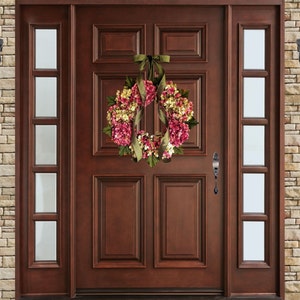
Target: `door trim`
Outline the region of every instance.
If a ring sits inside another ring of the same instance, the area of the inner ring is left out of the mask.
[[[278,5],[280,9],[280,60],[279,64],[280,84],[279,133],[279,179],[280,187],[278,220],[279,224],[279,244],[280,248],[279,261],[279,287],[278,292],[283,298],[271,295],[260,295],[258,299],[283,299],[284,295],[284,232],[284,121],[284,61],[283,57],[284,49],[283,41],[284,31],[284,1],[280,0],[230,0],[226,1],[210,0],[186,0],[175,5],[222,5],[226,6],[225,30],[226,42],[225,50],[226,54],[225,69],[225,84],[226,88],[224,106],[225,131],[224,146],[224,182],[224,252],[224,296],[203,296],[189,296],[189,299],[231,299],[224,297],[232,295],[236,300],[240,298],[232,294],[231,285],[231,270],[232,261],[230,253],[232,236],[230,229],[231,209],[229,200],[232,193],[230,182],[231,166],[229,162],[233,157],[231,143],[233,133],[230,129],[230,124],[232,109],[232,105],[230,101],[232,97],[232,90],[228,87],[232,86],[232,71],[230,67],[233,59],[231,42],[232,36],[231,32],[232,24],[232,5],[242,5],[246,3],[253,5]],[[16,144],[17,148],[16,155],[16,274],[16,299],[20,299],[20,292],[21,288],[20,279],[21,250],[20,245],[22,227],[20,207],[20,196],[22,192],[21,171],[22,167],[20,163],[22,159],[22,126],[20,122],[22,114],[20,104],[22,96],[21,81],[21,67],[20,34],[20,17],[22,5],[40,4],[45,5],[55,4],[60,5],[69,5],[70,52],[70,63],[68,71],[70,88],[70,121],[69,126],[70,142],[70,168],[69,172],[70,186],[69,190],[71,202],[69,211],[70,233],[70,240],[69,249],[70,253],[69,290],[71,297],[55,297],[59,299],[70,299],[76,296],[75,239],[75,229],[76,225],[75,214],[75,177],[76,173],[75,166],[75,156],[76,142],[75,138],[76,102],[76,58],[75,54],[76,50],[76,6],[83,3],[79,0],[17,0],[16,7],[16,36],[17,40],[16,69]],[[150,3],[146,0],[128,0],[127,5],[142,4],[147,5],[168,4],[168,1],[154,0]],[[84,4],[122,4],[123,0],[88,0]],[[124,296],[118,296],[118,293],[108,293],[104,298],[124,299]],[[144,293],[136,295],[132,298],[147,299],[153,298]],[[178,293],[170,292],[163,295],[172,295],[170,299],[174,299]],[[84,296],[79,299],[92,299],[92,297]],[[23,299],[38,299],[43,297],[33,297]],[[100,300],[103,296],[97,296]],[[182,300],[184,295],[179,296]],[[248,298],[253,299],[253,295]]]

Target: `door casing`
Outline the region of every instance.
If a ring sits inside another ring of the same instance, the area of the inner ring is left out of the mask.
[[[283,68],[283,18],[284,6],[283,1],[268,0],[262,1],[258,0],[248,1],[237,0],[227,1],[182,0],[176,2],[176,5],[224,5],[225,17],[224,27],[226,44],[225,54],[226,68],[226,85],[224,109],[225,117],[225,140],[224,179],[225,188],[224,225],[225,264],[224,273],[224,296],[244,295],[242,291],[237,291],[233,284],[233,278],[239,275],[239,271],[235,273],[235,260],[231,250],[236,246],[235,227],[231,225],[236,221],[236,205],[233,200],[236,196],[235,181],[231,174],[236,172],[230,162],[236,161],[236,150],[232,148],[232,142],[235,138],[235,128],[232,124],[232,118],[238,109],[232,101],[238,95],[235,86],[235,69],[230,68],[235,65],[235,52],[237,45],[231,42],[234,38],[236,22],[240,22],[239,18],[233,20],[233,15],[239,6],[241,19],[247,14],[246,5],[253,5],[259,7],[275,6],[279,35],[275,44],[279,47],[274,51],[273,58],[274,64],[273,69],[278,68],[274,81],[278,86],[277,90],[280,100],[275,108],[274,117],[279,125],[273,127],[276,132],[274,136],[275,155],[278,160],[276,167],[278,174],[276,178],[278,196],[274,212],[277,229],[276,247],[280,250],[276,253],[277,268],[276,276],[279,283],[278,288],[274,296],[284,297],[284,256],[283,252],[284,238],[284,184],[284,163],[283,156],[284,138],[283,113],[284,109]],[[16,112],[17,123],[16,128],[17,145],[16,158],[17,163],[16,172],[16,214],[17,248],[16,259],[17,263],[16,282],[16,298],[19,299],[24,293],[24,286],[32,284],[21,280],[23,268],[26,267],[26,244],[23,239],[27,225],[26,214],[27,206],[23,203],[26,199],[27,182],[24,175],[27,169],[26,126],[26,120],[27,112],[21,104],[25,97],[24,92],[28,91],[28,82],[24,81],[28,66],[26,62],[29,56],[29,49],[23,48],[27,45],[22,38],[23,29],[21,20],[26,7],[32,4],[40,5],[41,11],[49,4],[59,7],[63,7],[61,17],[68,21],[62,23],[64,29],[68,28],[66,36],[68,40],[65,50],[67,54],[68,68],[65,79],[70,87],[67,93],[68,105],[68,119],[65,131],[69,136],[71,142],[68,146],[69,160],[66,168],[67,174],[66,181],[69,185],[68,194],[71,202],[65,208],[65,226],[63,232],[70,237],[64,246],[65,256],[65,263],[64,271],[65,281],[63,291],[54,293],[68,295],[72,297],[76,295],[75,272],[75,241],[73,237],[75,232],[76,221],[74,213],[75,184],[74,155],[76,147],[74,137],[75,107],[76,101],[75,97],[76,33],[75,27],[76,19],[76,6],[81,5],[80,1],[40,1],[18,0],[17,5],[17,35]],[[142,4],[147,5],[168,5],[169,1],[157,0],[150,3],[146,1],[129,1],[128,5]],[[100,5],[111,4],[123,4],[121,0],[109,1],[96,0],[85,2],[85,5],[94,4]],[[46,22],[41,19],[29,16],[30,22]],[[49,25],[54,21],[47,20]],[[30,279],[35,280],[35,274]],[[246,18],[246,22],[252,22]]]

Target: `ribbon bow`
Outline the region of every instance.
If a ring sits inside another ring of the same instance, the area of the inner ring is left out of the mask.
[[[157,93],[159,97],[166,85],[166,79],[165,72],[163,68],[160,64],[161,63],[169,63],[170,61],[170,56],[166,55],[158,55],[152,56],[150,55],[140,54],[134,56],[134,62],[139,64],[139,68],[140,74],[148,66],[147,79],[152,81],[153,82],[155,78],[157,79],[158,83]],[[138,87],[143,101],[144,101],[146,97],[146,93],[145,86],[144,86],[141,74],[140,75],[137,80]],[[157,71],[157,77],[155,77],[155,68]]]

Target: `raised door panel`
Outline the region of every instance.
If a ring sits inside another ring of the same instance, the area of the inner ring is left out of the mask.
[[[117,61],[128,62],[130,57],[140,53],[144,53],[145,27],[144,25],[130,25],[126,24],[114,25],[105,25],[93,24],[93,49],[94,63],[100,63],[109,60]]]
[[[194,268],[205,267],[206,247],[206,231],[205,227],[206,215],[206,180],[205,176],[187,175],[165,175],[163,176],[157,176],[155,182],[155,239],[156,243],[155,250],[155,266],[158,268],[186,268],[190,267]]]
[[[113,268],[144,267],[144,232],[145,228],[144,219],[144,190],[143,177],[129,176],[94,176],[93,196],[94,208],[93,227],[94,237],[93,241],[94,263],[93,261],[94,268]]]
[[[195,60],[202,61],[206,60],[206,47],[207,43],[206,39],[207,35],[207,24],[203,23],[199,24],[194,23],[190,25],[184,24],[186,23],[180,24],[179,23],[175,25],[170,25],[156,24],[155,29],[156,49],[157,53],[162,53],[167,55],[171,55],[173,59],[178,60],[176,59]]]

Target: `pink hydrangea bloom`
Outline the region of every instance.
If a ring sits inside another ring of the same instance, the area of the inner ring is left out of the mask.
[[[138,103],[138,105],[146,107],[154,101],[156,97],[156,88],[152,82],[153,81],[147,80],[143,80],[146,91],[146,97],[145,102],[142,102],[141,96],[138,87],[138,86],[136,83],[132,88],[132,100]]]
[[[170,139],[170,143],[175,146],[178,147],[184,143],[189,137],[189,128],[188,124],[181,122],[180,121],[175,119],[171,119],[170,121],[169,119],[169,127]]]
[[[131,123],[127,123],[119,122],[120,123],[115,123],[113,127],[112,128],[112,138],[113,142],[120,146],[129,146],[131,143],[132,128],[132,124]]]

